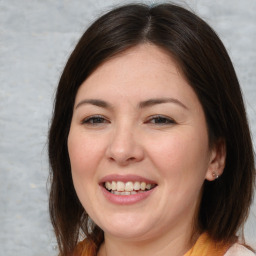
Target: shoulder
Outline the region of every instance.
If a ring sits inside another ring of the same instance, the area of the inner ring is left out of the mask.
[[[235,244],[231,246],[227,252],[226,252],[224,256],[255,256],[256,254],[255,254],[244,246],[240,244],[236,243]]]

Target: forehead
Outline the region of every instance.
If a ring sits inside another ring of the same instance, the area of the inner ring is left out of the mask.
[[[144,43],[132,47],[122,52],[115,55],[111,58],[101,64],[92,74],[98,73],[99,69],[102,72],[107,72],[111,69],[115,69],[119,71],[119,73],[123,72],[127,74],[133,75],[133,76],[137,74],[140,75],[144,72],[146,72],[147,76],[156,75],[159,71],[164,72],[171,73],[169,72],[175,73],[181,75],[181,70],[177,62],[173,56],[164,49],[150,43]],[[126,69],[129,68],[129,70]]]
[[[191,95],[194,101],[196,97],[193,90],[181,73],[178,65],[174,58],[164,50],[152,44],[141,44],[125,51],[115,56],[109,60],[101,64],[82,84],[79,88],[76,101],[83,100],[84,97],[102,98],[109,98],[110,100],[123,99],[128,97],[131,99],[145,100],[148,98],[164,97],[169,96],[169,97],[184,98],[186,102]]]

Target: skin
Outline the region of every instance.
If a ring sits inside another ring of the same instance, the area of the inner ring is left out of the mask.
[[[213,173],[221,175],[225,161],[225,154],[224,145],[220,144],[209,147],[206,121],[202,107],[194,91],[181,74],[175,60],[162,49],[150,44],[141,44],[126,51],[102,64],[83,82],[77,93],[68,141],[68,147],[74,184],[78,197],[89,215],[104,232],[105,240],[100,249],[98,255],[159,255],[183,255],[195,242],[191,239],[195,216],[202,186],[205,179],[214,180]],[[120,205],[109,202],[103,194],[99,183],[101,179],[110,174],[128,175],[129,174],[138,175],[154,181],[157,185],[153,192],[145,199],[132,205]],[[167,102],[150,104],[142,106],[141,102],[156,99],[172,99]],[[93,103],[84,101],[94,99],[103,101],[111,106],[97,106]],[[160,115],[160,119],[155,116]]]

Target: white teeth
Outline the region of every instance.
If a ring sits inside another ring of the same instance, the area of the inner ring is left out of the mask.
[[[146,188],[146,183],[145,182],[141,182],[141,190],[145,190]]]
[[[134,194],[138,192],[142,192],[146,190],[149,190],[155,186],[156,185],[144,182],[138,182],[140,181],[133,182],[129,181],[125,183],[121,181],[110,181],[104,183],[105,188],[115,194],[116,194],[120,195],[120,192],[127,192],[125,193],[121,193],[121,195],[126,195]],[[117,192],[119,193],[114,193]]]
[[[133,190],[134,188],[133,189],[134,185],[133,187],[133,182],[126,182],[125,187],[125,191],[129,192]]]
[[[151,189],[151,184],[146,184],[146,189],[149,190]]]
[[[117,183],[114,181],[112,181],[112,185],[111,189],[114,190],[118,189],[117,188]]]
[[[140,190],[140,182],[136,181],[135,183],[134,181],[133,188],[135,190]]]
[[[126,191],[125,192],[121,192],[121,195],[130,195],[131,193]]]
[[[121,191],[120,192],[125,190],[125,186],[124,182],[118,181],[117,182],[117,189],[116,187],[117,191]]]
[[[106,182],[105,185],[105,187],[109,190],[111,190],[112,189],[111,184],[110,182]]]

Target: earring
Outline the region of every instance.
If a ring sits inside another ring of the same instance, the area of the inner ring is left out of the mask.
[[[214,179],[215,177],[215,180],[219,178],[219,175],[217,173],[213,172],[212,175]]]

